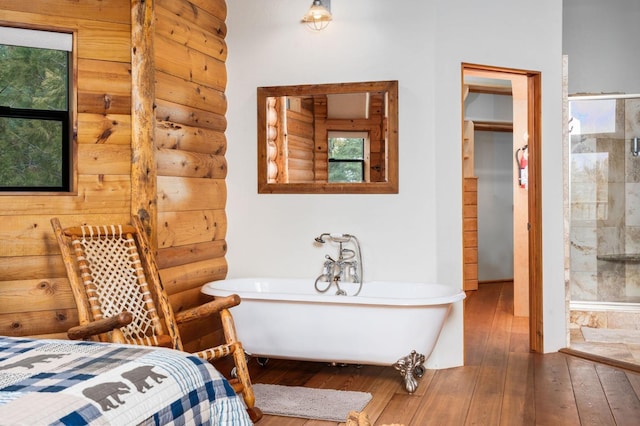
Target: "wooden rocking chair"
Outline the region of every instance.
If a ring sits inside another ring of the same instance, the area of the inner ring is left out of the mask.
[[[184,311],[174,314],[159,276],[158,269],[140,220],[134,216],[131,225],[85,226],[62,229],[58,218],[52,218],[51,223],[60,248],[78,310],[80,325],[68,330],[69,339],[84,339],[96,337],[101,341],[108,342],[167,347],[182,351],[183,347],[177,325],[219,312],[225,338],[225,344],[196,353],[202,359],[213,360],[232,355],[234,360],[237,378],[229,380],[235,391],[243,397],[252,421],[257,422],[262,416],[261,410],[254,406],[255,399],[241,342],[237,340],[233,318],[228,309],[241,303],[239,296],[233,295]]]

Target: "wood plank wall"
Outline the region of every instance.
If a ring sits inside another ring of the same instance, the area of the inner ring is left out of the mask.
[[[286,120],[286,146],[287,170],[288,182],[295,183],[314,182],[314,126],[313,103],[308,99],[303,99],[298,110],[285,108]]]
[[[314,138],[315,147],[314,154],[314,173],[316,182],[328,180],[328,137],[329,131],[340,131],[369,132],[369,169],[365,172],[369,174],[369,182],[383,182],[387,180],[386,162],[387,150],[387,126],[385,93],[370,92],[369,114],[367,119],[344,119],[328,118],[328,103],[326,95],[318,95],[313,97],[314,127],[315,131]]]
[[[155,64],[156,68],[156,132],[158,179],[158,259],[162,279],[173,306],[177,311],[194,306],[203,301],[199,288],[206,282],[224,278],[227,272],[226,251],[226,238],[227,221],[225,209],[226,201],[226,116],[227,104],[225,93],[227,78],[225,62],[227,57],[226,36],[226,4],[224,0],[156,0]],[[186,350],[195,350],[218,339],[202,330],[211,330],[209,323],[194,322],[181,330]]]
[[[75,31],[77,38],[77,193],[73,195],[0,195],[0,334],[14,336],[29,335],[65,338],[66,330],[77,323],[77,314],[62,262],[49,222],[56,215],[65,227],[85,223],[123,223],[129,220],[131,208],[131,0],[0,0],[0,25]],[[226,97],[226,4],[224,0],[155,0],[155,80],[156,108],[155,143],[157,167],[157,229],[158,259],[162,277],[175,309],[180,310],[203,302],[199,289],[204,282],[226,277],[226,160]],[[186,349],[194,350],[219,338],[218,328],[196,323],[182,331]]]

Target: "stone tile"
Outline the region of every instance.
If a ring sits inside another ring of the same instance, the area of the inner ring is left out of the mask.
[[[630,302],[639,303],[640,301],[640,264],[636,263],[627,263],[626,266],[625,276],[626,288],[626,295]],[[638,321],[640,322],[640,315],[635,315],[639,317]]]
[[[603,216],[601,212],[598,212],[598,219],[604,221],[602,225],[609,226],[617,226],[622,227],[625,223],[626,205],[625,201],[626,197],[626,183],[608,183],[608,192],[602,194],[598,193],[598,203],[599,205],[602,201],[601,197],[607,196],[606,201],[606,216]]]
[[[590,183],[595,184],[609,182],[608,175],[608,153],[592,152],[588,152],[586,153],[575,153],[571,155],[571,172],[571,180],[572,184],[579,183]]]
[[[597,203],[598,199],[598,188],[597,183],[593,182],[575,182],[571,187],[571,196],[572,204],[584,203],[585,204],[593,204]]]
[[[572,227],[581,226],[590,226],[595,227],[597,218],[603,214],[598,214],[598,207],[597,203],[593,202],[572,202],[571,207]]]
[[[599,262],[602,264],[607,263],[611,269],[606,271],[600,271],[605,268],[598,267],[598,300],[603,301],[616,302],[624,299],[626,294],[626,286],[624,274],[624,264],[620,262]]]
[[[625,226],[625,253],[633,254],[640,253],[640,226]]]
[[[625,183],[625,164],[626,154],[624,137],[613,138],[609,137],[604,137],[597,140],[597,151],[602,157],[606,157],[606,164],[602,164],[601,166],[606,168],[606,172],[598,175],[606,180],[597,182],[599,183],[609,183],[614,182],[621,183]]]
[[[626,186],[626,226],[640,226],[640,183],[628,183]]]
[[[625,344],[634,344],[640,341],[640,330],[630,329],[604,328],[600,328],[582,327],[581,330],[585,341],[590,342],[604,343],[617,344],[621,343]]]
[[[625,249],[624,241],[625,233],[623,226],[599,226],[597,230],[597,254],[601,255],[616,254],[624,253]]]
[[[636,136],[640,136],[640,99],[625,99],[625,134],[631,137]]]
[[[570,232],[571,236],[570,245],[570,254],[571,258],[570,265],[571,271],[597,271],[597,261],[596,257],[597,251],[597,234],[595,228],[572,228]]]
[[[589,301],[593,301],[597,300],[597,274],[595,271],[591,272],[585,272],[575,271],[571,273],[570,296],[571,300]]]
[[[595,137],[592,137],[580,135],[571,135],[571,158],[573,159],[576,154],[591,153],[595,153],[596,149],[597,141]]]
[[[625,166],[626,182],[629,183],[640,183],[640,156],[633,156],[630,151],[630,138],[624,141],[627,148],[626,153],[626,159]]]
[[[640,330],[640,317],[637,313],[625,312],[607,312],[607,327],[614,329]],[[640,339],[636,342],[640,344]]]
[[[570,319],[571,317],[570,323],[579,327],[583,327],[583,326],[595,328],[603,328],[607,327],[607,315],[603,312],[579,311],[571,311]]]

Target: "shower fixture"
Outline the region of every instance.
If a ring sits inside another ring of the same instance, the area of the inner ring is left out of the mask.
[[[339,247],[337,259],[333,259],[329,254],[325,255],[322,274],[316,278],[314,286],[319,293],[325,293],[334,284],[337,289],[336,295],[347,295],[347,292],[342,289],[341,284],[348,283],[354,283],[358,284],[358,290],[352,295],[356,296],[360,293],[363,283],[363,268],[361,251],[359,241],[355,236],[350,234],[328,233],[322,233],[313,240],[318,243],[323,244],[328,242],[337,243]],[[351,248],[345,247],[346,244],[350,244]]]
[[[637,157],[640,153],[640,137],[633,137],[631,141],[631,152],[633,156]]]

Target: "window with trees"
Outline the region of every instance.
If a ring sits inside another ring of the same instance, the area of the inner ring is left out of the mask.
[[[72,35],[67,33],[0,27],[0,191],[65,192],[71,190],[71,119],[70,108]]]
[[[328,145],[328,182],[363,182],[367,181],[367,177],[365,173],[365,166],[367,154],[367,145],[368,138],[365,132],[329,132]]]

